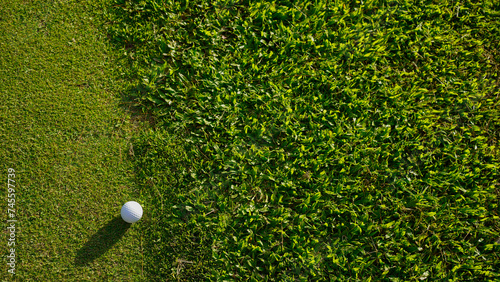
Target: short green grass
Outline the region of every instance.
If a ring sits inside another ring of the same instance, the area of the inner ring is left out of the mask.
[[[134,87],[132,98],[137,106],[154,116],[157,126],[136,142],[136,171],[142,192],[151,210],[151,225],[145,226],[145,266],[150,280],[212,281],[426,281],[480,281],[500,279],[498,258],[500,230],[498,208],[500,154],[498,148],[500,129],[499,99],[500,31],[500,8],[497,1],[264,1],[260,0],[222,1],[117,0],[109,12],[112,39],[131,62],[131,71],[143,80]]]
[[[8,233],[1,232],[2,264],[0,276],[2,281],[138,281],[143,279],[143,251],[142,222],[130,226],[124,225],[119,217],[121,204],[132,199],[142,202],[134,185],[131,140],[145,125],[131,121],[130,114],[120,106],[120,94],[126,84],[121,75],[122,71],[115,62],[116,53],[110,45],[103,29],[102,13],[106,1],[22,1],[14,0],[0,3],[0,151],[0,172],[3,188],[0,209],[3,218],[1,227],[5,232],[7,211],[7,168],[15,169],[17,227],[15,251],[17,255],[16,276],[9,275],[5,259]],[[145,220],[149,217],[146,209]]]

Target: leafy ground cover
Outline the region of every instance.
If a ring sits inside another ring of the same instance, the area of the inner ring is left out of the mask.
[[[295,281],[330,280],[335,281],[498,280],[499,223],[498,206],[500,156],[498,146],[500,130],[499,87],[500,5],[494,1],[248,1],[165,1],[153,0],[135,1],[117,0],[109,12],[111,36],[131,62],[130,72],[143,80],[135,86],[131,99],[136,106],[155,117],[156,126],[136,142],[136,170],[142,193],[151,208],[151,224],[145,227],[147,274],[153,279],[252,281]]]
[[[0,271],[0,281],[140,281],[143,271],[141,222],[131,226],[123,225],[119,215],[121,204],[130,199],[140,200],[135,190],[130,155],[131,138],[143,127],[131,121],[128,113],[121,106],[120,92],[127,86],[115,61],[116,54],[110,46],[102,29],[104,1],[23,1],[13,0],[0,3],[0,171],[2,191],[0,205],[2,234],[0,241],[2,257]],[[7,230],[8,208],[16,211],[16,245],[6,246],[10,235]],[[7,175],[9,167],[15,170],[15,205],[8,205]],[[9,275],[6,258],[13,246],[16,253],[16,276]]]

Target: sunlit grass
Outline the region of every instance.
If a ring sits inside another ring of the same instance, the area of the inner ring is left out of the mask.
[[[117,1],[111,13],[110,33],[131,64],[130,73],[142,79],[131,98],[137,106],[155,117],[157,127],[135,143],[137,160],[136,167],[143,194],[151,207],[152,224],[145,229],[147,270],[154,279],[259,281],[336,280],[385,280],[396,281],[448,279],[452,281],[498,279],[498,189],[499,87],[498,83],[500,32],[498,4],[486,0],[480,3],[443,1],[439,4],[410,1],[195,1],[148,1]]]
[[[122,204],[131,199],[141,201],[134,184],[133,169],[129,153],[132,138],[140,129],[130,121],[129,114],[120,107],[120,94],[127,86],[121,77],[119,65],[115,64],[116,54],[110,46],[103,28],[102,10],[107,4],[103,1],[13,1],[0,3],[0,82],[0,159],[2,186],[6,187],[8,167],[16,170],[16,208],[17,222],[15,252],[17,256],[16,275],[12,277],[7,273],[6,260],[0,275],[3,281],[140,281],[143,273],[141,221],[125,230],[116,220]],[[0,207],[3,215],[7,215],[7,194],[2,192],[3,197]],[[7,236],[1,236],[2,255],[7,253]],[[5,219],[0,226],[5,230]]]

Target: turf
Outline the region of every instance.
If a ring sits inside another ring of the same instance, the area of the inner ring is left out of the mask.
[[[498,279],[499,224],[498,205],[500,156],[498,146],[500,130],[499,85],[500,8],[495,1],[250,1],[133,1],[117,0],[109,13],[111,38],[133,65],[130,71],[143,80],[132,89],[135,105],[154,116],[157,126],[136,141],[136,171],[143,195],[151,208],[151,225],[144,228],[146,273],[151,280],[276,281],[411,281],[420,280],[481,281]]]
[[[123,80],[122,71],[116,61],[117,54],[110,45],[103,27],[103,13],[105,1],[22,1],[12,0],[0,4],[0,99],[0,157],[2,185],[2,219],[7,217],[7,176],[9,167],[15,170],[16,246],[17,261],[15,277],[9,274],[5,258],[8,232],[2,233],[2,264],[0,277],[5,281],[140,281],[143,276],[143,237],[141,231],[142,222],[128,226],[119,218],[121,204],[132,199],[141,201],[134,184],[131,140],[145,125],[135,121],[121,104],[121,95],[127,83]],[[7,223],[3,219],[1,226],[4,231]]]
[[[498,268],[500,227],[498,221],[500,116],[499,111],[500,7],[496,1],[261,1],[187,1],[152,0],[14,1],[0,5],[0,122],[0,173],[6,184],[10,167],[16,171],[16,277],[9,276],[5,263],[0,276],[5,280],[32,281],[207,281],[494,281],[500,279]],[[119,219],[120,204],[132,198],[145,206],[145,218],[131,227]],[[125,107],[147,115],[148,119],[134,117]],[[1,212],[7,216],[7,188]]]

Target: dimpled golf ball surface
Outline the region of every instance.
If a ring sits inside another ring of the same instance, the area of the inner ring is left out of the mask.
[[[121,211],[121,215],[123,219],[123,220],[129,223],[134,223],[141,219],[143,212],[143,210],[140,204],[134,201],[130,201],[126,203],[122,207]]]

